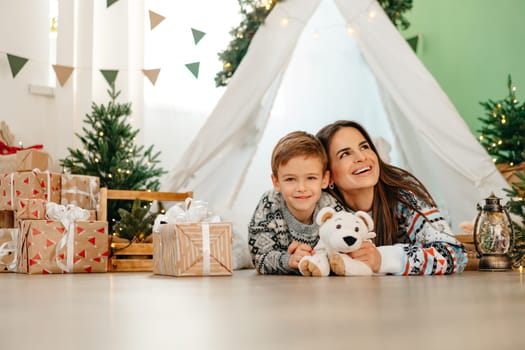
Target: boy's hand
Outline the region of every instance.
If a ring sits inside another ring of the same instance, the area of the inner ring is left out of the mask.
[[[288,264],[291,268],[298,269],[299,261],[305,256],[311,256],[314,252],[312,248],[308,245],[304,243],[294,241],[288,246],[288,251],[291,255],[289,259]]]

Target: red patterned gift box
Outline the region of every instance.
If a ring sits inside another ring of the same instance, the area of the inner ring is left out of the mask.
[[[73,174],[61,174],[61,205],[73,204],[81,208],[88,209],[96,209],[98,201],[100,189],[100,181],[99,177]]]
[[[16,202],[15,216],[16,220],[27,219],[36,220],[40,220],[45,219],[45,210],[47,201],[43,199],[25,198],[19,198]]]
[[[34,198],[45,199],[52,202],[60,203],[61,178],[61,174],[55,173],[35,171],[30,172],[8,173],[0,175],[0,210],[13,210],[17,199],[22,198]]]
[[[16,247],[17,243],[18,229],[12,228],[8,229],[0,229],[0,272],[14,272],[16,267],[16,259],[17,253]]]
[[[17,265],[17,272],[33,274],[96,272],[107,272],[109,251],[108,246],[108,232],[107,221],[76,221],[67,229],[59,220],[21,220],[20,225],[20,233],[17,247],[19,254]]]

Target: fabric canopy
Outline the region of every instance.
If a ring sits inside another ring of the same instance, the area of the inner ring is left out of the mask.
[[[363,123],[371,135],[387,139],[395,155],[393,163],[413,172],[426,186],[447,214],[454,229],[463,221],[473,219],[476,214],[476,204],[493,192],[503,198],[507,184],[494,165],[491,158],[475,138],[444,92],[388,18],[377,2],[368,0],[287,0],[277,4],[255,35],[248,51],[219,102],[163,184],[163,190],[170,191],[193,190],[196,198],[208,201],[218,211],[229,211],[231,217],[245,224],[263,191],[271,187],[269,154],[277,137],[265,142],[271,132],[282,137],[288,131],[283,127],[294,114],[296,108],[303,108],[302,116],[296,116],[295,128],[315,133],[321,126],[338,119],[351,119]],[[316,59],[300,66],[306,70],[301,77],[294,67],[295,62],[306,57],[311,51],[299,48],[306,32],[319,38],[316,22],[327,35],[326,42],[331,45],[329,50],[324,50],[326,64],[317,68]],[[284,91],[301,91],[312,88],[320,102],[332,101],[318,110],[313,109],[313,99],[301,99],[299,103],[289,106],[288,112],[279,114],[276,105],[287,104],[288,96]],[[331,68],[335,78],[339,75],[337,69],[349,71],[340,88],[334,88],[330,82],[323,81],[323,74],[312,74],[314,67],[320,71]],[[329,109],[335,104],[358,105],[364,94],[378,97],[361,104],[358,110],[351,112]],[[264,171],[253,169],[258,154],[264,154]],[[355,63],[348,56],[352,46],[345,46],[346,41],[357,48]],[[333,25],[316,21],[324,15],[333,17]],[[350,90],[356,90],[357,100],[350,102]],[[253,179],[247,184],[250,168]]]

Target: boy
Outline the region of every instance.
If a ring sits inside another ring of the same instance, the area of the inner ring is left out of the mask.
[[[273,150],[271,160],[273,189],[264,193],[256,208],[249,225],[249,246],[253,263],[257,271],[262,274],[299,274],[298,264],[302,257],[313,254],[313,248],[319,240],[318,226],[315,222],[315,216],[320,208],[327,206],[336,207],[337,203],[333,197],[323,191],[329,184],[329,172],[327,168],[327,156],[322,145],[316,137],[303,131],[294,131],[280,139]]]

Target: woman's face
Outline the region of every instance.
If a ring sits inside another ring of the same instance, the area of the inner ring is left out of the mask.
[[[372,189],[378,182],[380,172],[378,158],[377,154],[373,151],[370,145],[360,131],[351,127],[343,127],[334,134],[329,145],[329,154],[331,175],[331,179],[342,193],[347,195],[367,189]]]

